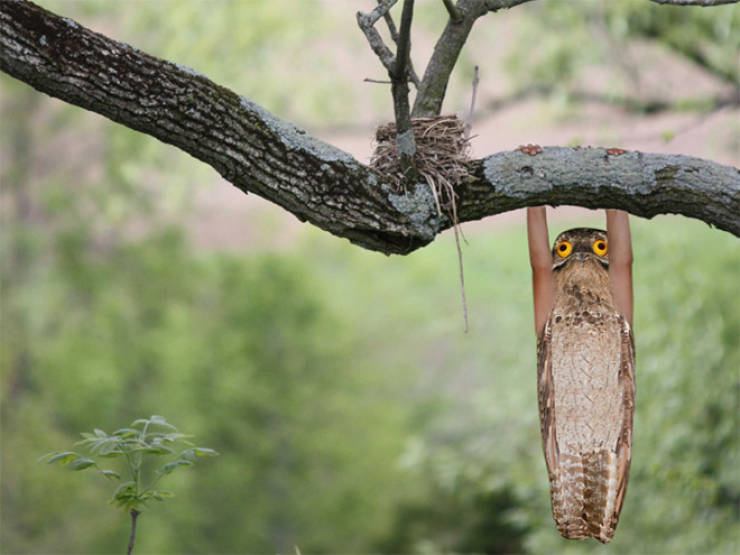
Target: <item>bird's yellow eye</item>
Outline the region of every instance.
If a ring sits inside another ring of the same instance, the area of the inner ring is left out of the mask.
[[[593,243],[592,247],[594,252],[594,253],[601,257],[603,257],[607,252],[607,243],[602,240],[598,240]]]
[[[561,241],[556,247],[556,251],[561,258],[565,258],[571,253],[572,249],[572,244],[568,241]]]

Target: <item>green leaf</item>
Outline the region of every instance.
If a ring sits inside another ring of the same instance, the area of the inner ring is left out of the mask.
[[[195,455],[199,457],[214,457],[218,456],[218,451],[209,447],[193,447],[193,451],[195,451]]]
[[[50,464],[58,462],[63,466],[80,457],[80,455],[74,452],[64,451],[66,452],[53,452],[43,456],[37,462],[43,463]]]
[[[140,433],[140,432],[134,429],[129,427],[130,428],[122,428],[117,430],[112,433],[112,435],[122,438],[128,438],[136,435]]]
[[[220,454],[212,449],[203,447],[193,447],[183,451],[180,456],[184,459],[193,461],[196,457],[207,456],[216,456]]]
[[[159,501],[164,501],[165,499],[174,497],[175,495],[174,493],[166,490],[153,490],[155,491],[146,492],[138,498],[144,501],[152,498]]]
[[[90,450],[96,449],[98,445],[102,442],[107,441],[104,439],[98,439],[84,439],[79,441],[74,444],[76,446],[84,446]]]
[[[59,453],[60,452],[50,452],[38,458],[37,461],[39,463],[48,463],[49,459],[50,459]]]
[[[106,438],[108,437],[106,433],[102,430],[95,428],[93,431],[96,437],[102,438]]]
[[[122,492],[129,490],[132,490],[135,486],[136,485],[134,481],[128,481],[121,483],[117,489],[114,492],[113,496],[114,498]]]
[[[121,439],[119,444],[122,448],[130,450],[135,448],[144,447],[149,447],[147,443],[136,438],[130,438],[126,439]]]
[[[48,463],[59,462],[63,467],[69,464],[73,461],[82,457],[78,454],[73,452],[67,452],[65,453],[61,453],[57,456],[49,460]]]
[[[152,497],[157,500],[159,501],[163,501],[166,499],[174,497],[175,495],[173,492],[165,490],[156,490],[152,492]]]
[[[188,437],[192,437],[191,435],[179,433],[165,433],[167,434],[159,433],[152,434],[147,434],[154,438],[154,443],[159,443],[163,442],[172,443],[183,440],[183,439]]]
[[[110,449],[112,450],[107,450],[100,453],[98,454],[102,458],[112,458],[120,456],[122,456],[124,452],[118,449]]]
[[[176,495],[172,492],[167,490],[155,490],[155,494],[160,496],[164,498],[172,498]]]
[[[123,506],[136,501],[136,484],[132,481],[128,481],[119,485],[119,487],[115,490],[111,499],[111,502],[119,506]]]
[[[89,459],[80,457],[72,461],[68,465],[70,469],[77,471],[85,469],[90,467],[96,464],[94,460]]]
[[[115,479],[120,480],[120,475],[119,473],[112,470],[100,470],[100,473],[104,475],[107,478]]]
[[[194,464],[191,461],[181,459],[168,463],[164,465],[155,472],[161,475],[165,475],[169,474],[181,466],[190,466]]]
[[[150,422],[159,426],[166,427],[173,430],[176,430],[176,427],[167,422],[165,418],[161,416],[157,415],[151,415]]]
[[[173,454],[175,451],[168,447],[159,445],[161,446],[153,446],[141,447],[130,450],[136,453],[146,453],[158,455],[164,455]]]
[[[191,449],[194,451],[194,452],[196,456],[218,456],[219,454],[218,452],[213,449],[209,448],[201,447],[195,447]]]
[[[121,442],[120,438],[114,437],[107,437],[99,439],[94,442],[90,442],[89,449],[94,453],[98,453],[104,456],[115,451],[120,451],[120,446]]]

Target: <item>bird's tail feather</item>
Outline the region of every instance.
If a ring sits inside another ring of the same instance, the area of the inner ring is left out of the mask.
[[[607,449],[583,453],[573,452],[560,452],[558,459],[558,466],[551,475],[551,496],[554,516],[559,532],[565,537],[571,539],[582,539],[593,537],[606,544],[613,538],[618,516],[616,504],[617,490],[617,470],[616,455]]]

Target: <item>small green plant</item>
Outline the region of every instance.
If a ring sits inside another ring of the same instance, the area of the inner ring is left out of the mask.
[[[180,468],[191,466],[198,457],[219,455],[214,449],[193,446],[187,439],[188,435],[181,433],[162,416],[154,415],[147,419],[137,419],[128,427],[119,429],[110,434],[96,428],[92,433],[82,433],[83,439],[75,444],[85,446],[90,453],[89,458],[72,451],[59,451],[46,454],[39,459],[39,463],[58,463],[67,468],[76,471],[93,468],[106,478],[119,482],[110,502],[131,515],[131,527],[127,554],[132,554],[135,538],[137,517],[149,501],[163,501],[175,495],[170,491],[156,488],[162,478]],[[122,472],[102,468],[93,457],[104,458],[120,458]],[[157,465],[150,463],[153,457],[173,457],[150,473],[145,470]],[[173,447],[177,444],[184,444],[188,446],[179,452]]]

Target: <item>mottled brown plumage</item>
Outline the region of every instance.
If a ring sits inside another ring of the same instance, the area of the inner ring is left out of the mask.
[[[538,388],[542,437],[551,488],[553,514],[559,531],[565,538],[578,539],[593,537],[604,543],[612,540],[622,506],[629,472],[635,392],[633,335],[629,324],[615,309],[609,286],[608,261],[605,231],[580,228],[564,232],[557,239],[553,248],[554,302],[552,311],[538,339]]]

